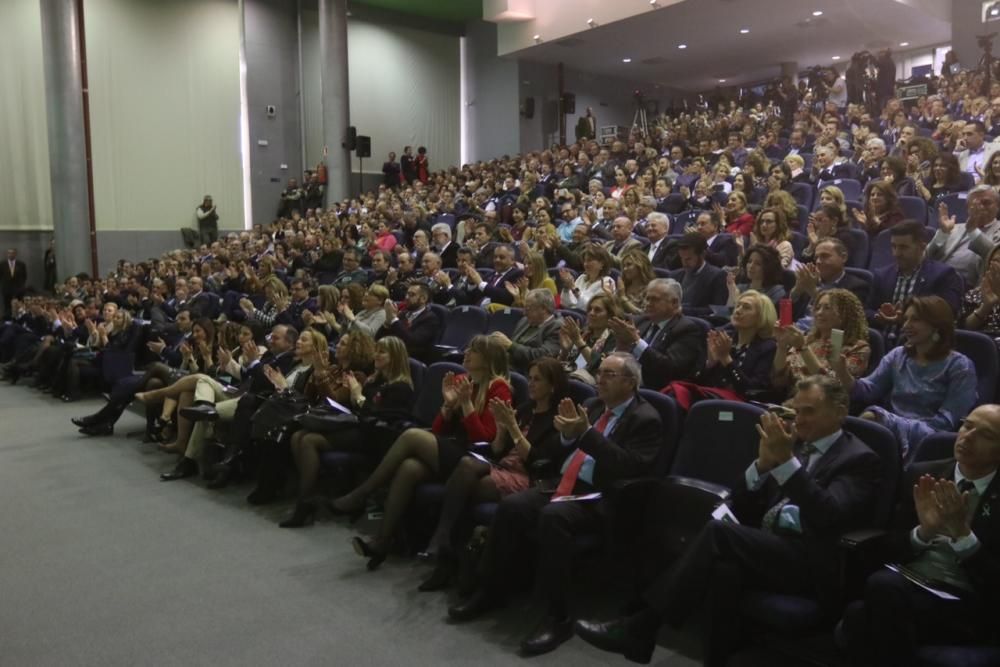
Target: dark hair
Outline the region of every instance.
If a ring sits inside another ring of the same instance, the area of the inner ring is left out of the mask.
[[[542,377],[553,387],[553,393],[550,402],[550,408],[554,409],[557,405],[559,401],[568,396],[569,390],[569,378],[561,362],[557,359],[553,357],[541,357],[533,362],[529,367],[529,372],[531,368],[537,368]]]
[[[790,181],[792,177],[791,170],[789,166],[784,162],[779,162],[770,166],[768,173],[769,175],[776,168],[780,170],[786,181]]]
[[[922,243],[926,243],[927,239],[926,229],[924,225],[916,221],[908,220],[899,223],[890,228],[890,236],[894,238],[905,236],[909,236]]]
[[[807,390],[815,386],[821,389],[827,402],[848,411],[850,396],[838,379],[824,375],[812,375],[801,379],[796,385],[796,392]]]
[[[414,282],[416,283],[411,283],[410,287],[416,287],[421,293],[428,303],[431,301],[431,292],[430,288],[427,284],[420,282]]]
[[[690,249],[699,255],[704,255],[707,249],[707,240],[699,232],[688,232],[681,237],[677,243],[677,249]]]
[[[896,181],[900,180],[906,177],[906,172],[907,166],[904,160],[898,157],[889,156],[883,160],[882,166],[891,170]]]
[[[864,211],[869,216],[873,215],[870,209],[870,197],[871,191],[876,189],[880,191],[886,199],[886,205],[885,212],[889,213],[900,210],[898,202],[898,195],[893,185],[881,180],[877,180],[870,183],[865,194]]]
[[[838,206],[832,205],[822,205],[820,208],[824,215],[833,220],[837,223],[837,227],[839,228],[846,225],[846,219],[843,211]]]
[[[211,349],[216,344],[215,337],[215,326],[211,319],[204,317],[196,319],[192,326],[199,326],[205,333],[207,342]]]
[[[763,264],[763,287],[768,288],[777,284],[782,284],[783,280],[783,269],[780,255],[776,249],[770,246],[760,244],[756,244],[747,249],[740,267],[742,276],[746,276],[746,267],[752,255],[756,253],[760,256]]]
[[[425,146],[419,146],[417,150],[418,154],[426,154],[427,150]]]
[[[950,305],[941,297],[935,296],[912,297],[904,304],[903,313],[912,307],[916,312],[916,317],[934,328],[939,338],[935,341],[928,354],[928,358],[932,360],[943,359],[951,352],[955,344],[955,315]],[[915,352],[907,346],[907,353],[911,355]]]

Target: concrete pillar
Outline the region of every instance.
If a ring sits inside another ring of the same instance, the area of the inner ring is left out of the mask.
[[[323,130],[328,178],[326,193],[327,203],[343,199],[351,194],[350,182],[351,152],[343,147],[350,122],[348,54],[347,33],[347,11],[346,0],[319,0],[319,43],[321,63],[321,77]]]
[[[88,175],[88,157],[84,110],[83,56],[82,5],[75,0],[40,0],[51,187],[58,276],[59,281],[78,272],[96,273],[91,226],[92,203]]]

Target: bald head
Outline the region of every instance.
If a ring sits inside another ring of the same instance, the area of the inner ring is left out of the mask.
[[[956,438],[954,454],[964,478],[975,480],[995,472],[1000,465],[1000,404],[985,404],[974,409],[963,421]]]

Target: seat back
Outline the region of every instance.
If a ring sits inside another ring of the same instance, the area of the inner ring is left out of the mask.
[[[900,457],[900,446],[894,435],[885,427],[875,422],[854,417],[846,417],[843,426],[844,430],[858,438],[878,455],[881,463],[882,471],[881,480],[874,499],[869,505],[866,514],[867,528],[882,528],[888,523],[894,506],[902,467]]]
[[[434,343],[440,343],[450,311],[450,309],[443,305],[434,303],[430,303],[427,307],[438,316],[438,318],[441,324],[439,327],[437,340]]]
[[[682,235],[687,227],[694,224],[699,214],[704,211],[695,209],[684,212],[676,215],[672,218],[669,230],[669,235]]]
[[[444,331],[439,344],[461,349],[465,348],[474,336],[487,332],[488,315],[484,309],[476,306],[460,306],[449,311],[445,321]]]
[[[686,416],[674,460],[670,469],[670,475],[688,477],[719,484],[728,488],[737,488],[742,481],[745,470],[758,456],[759,437],[756,427],[764,410],[751,404],[717,400],[707,400],[695,403]]]
[[[790,183],[788,191],[798,205],[806,207],[807,211],[811,210],[815,191],[811,184],[803,183]]]
[[[524,404],[529,400],[528,387],[528,379],[523,375],[516,372],[511,372],[510,376],[513,399],[513,404],[515,407]]]
[[[661,477],[665,475],[673,461],[676,451],[678,434],[681,420],[680,411],[676,402],[673,398],[649,389],[639,389],[640,396],[652,406],[659,414],[662,426],[663,443],[654,463],[652,472],[654,477]]]
[[[459,364],[448,362],[436,362],[427,367],[421,388],[415,403],[413,413],[419,422],[425,425],[430,425],[434,420],[436,414],[440,408],[443,401],[441,390],[442,380],[447,373],[451,372],[457,375],[466,373],[464,367]]]
[[[893,258],[891,252],[891,230],[887,229],[879,233],[872,242],[868,266],[869,270],[873,270],[893,264]]]
[[[514,330],[517,324],[523,316],[523,310],[519,308],[506,307],[501,310],[497,310],[490,313],[486,331],[492,332],[497,331],[502,333],[509,337],[512,336]]]
[[[802,253],[808,244],[808,237],[803,233],[792,231],[789,239],[792,246],[795,258],[800,259],[802,258]]]
[[[835,179],[827,181],[821,181],[817,186],[817,192],[821,192],[825,186],[834,186],[838,188],[843,192],[845,200],[860,200],[862,193],[862,187],[860,182],[855,179],[843,178],[845,179]]]
[[[898,200],[900,207],[904,214],[904,218],[908,220],[914,220],[924,225],[928,225],[928,209],[926,203],[921,197],[907,196],[900,196]],[[937,215],[933,216],[936,226]]]
[[[881,333],[877,330],[873,328],[869,328],[868,333],[868,340],[870,348],[870,355],[867,373],[873,372],[885,354],[885,340]]]
[[[956,350],[970,359],[975,367],[978,381],[977,386],[978,395],[975,405],[979,405],[994,402],[998,377],[998,367],[1000,367],[1000,354],[993,339],[985,334],[973,331],[956,330]]]
[[[576,320],[582,329],[586,324],[586,317],[582,312],[570,309],[557,309],[557,314],[564,319],[568,317]]]
[[[968,207],[967,202],[968,196],[968,192],[959,192],[946,195],[938,199],[938,204],[943,203],[947,205],[949,214],[955,216],[958,223],[963,223],[967,221],[968,215]]]
[[[419,396],[423,388],[427,367],[423,362],[409,357],[409,366],[411,378],[415,394]]]
[[[906,462],[906,467],[915,463],[948,459],[953,457],[955,441],[958,433],[950,432],[935,432],[922,439],[910,452]]]
[[[863,230],[855,228],[848,228],[847,231],[850,237],[849,246],[849,254],[846,266],[851,268],[866,269],[869,264],[870,251],[868,234]]]
[[[568,396],[575,404],[582,404],[589,400],[597,396],[596,388],[584,382],[577,380],[569,379],[569,391]]]

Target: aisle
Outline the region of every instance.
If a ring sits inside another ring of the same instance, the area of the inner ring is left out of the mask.
[[[447,664],[508,665],[517,660],[516,645],[533,620],[524,617],[522,605],[464,627],[446,623],[446,597],[439,594],[418,594],[415,587],[427,569],[409,560],[391,560],[377,573],[368,573],[350,547],[351,528],[328,520],[303,530],[281,530],[275,524],[288,505],[257,510],[244,504],[245,487],[215,493],[187,480],[162,484],[157,475],[171,466],[170,458],[122,434],[142,428],[139,418],[127,412],[112,437],[89,439],[77,435],[68,418],[96,409],[99,400],[66,405],[24,387],[0,387],[0,487],[4,504],[0,517],[0,663],[7,665],[269,665],[418,665]],[[584,665],[627,664],[573,639],[554,654],[531,660],[534,665]],[[688,666],[695,662],[660,648],[655,665]]]

